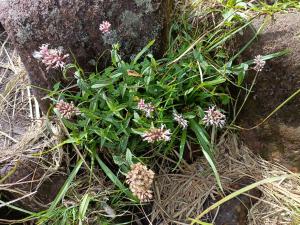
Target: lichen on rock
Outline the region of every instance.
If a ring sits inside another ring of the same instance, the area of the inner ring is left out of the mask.
[[[151,12],[154,10],[152,3],[152,0],[134,0],[137,6],[139,7],[141,6],[145,7],[145,9],[146,13]]]

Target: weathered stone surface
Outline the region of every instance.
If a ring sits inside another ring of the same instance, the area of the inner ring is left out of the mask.
[[[246,225],[248,220],[248,213],[252,206],[256,203],[258,198],[260,198],[262,194],[260,190],[257,189],[253,189],[246,193],[246,195],[242,194],[237,197],[227,201],[218,208],[210,212],[207,216],[207,220],[215,225]],[[233,190],[238,190],[247,186],[255,182],[254,180],[248,177],[243,177],[233,183],[230,188]],[[218,199],[214,199],[208,198],[205,204],[207,208],[212,205],[223,197],[219,197]]]
[[[291,53],[286,56],[267,61],[265,68],[258,76],[254,89],[240,117],[241,126],[249,128],[254,126],[267,116],[279,105],[300,88],[300,40],[299,36],[300,28],[300,12],[291,12],[287,13],[278,13],[268,22],[262,32],[259,36],[257,41],[252,44],[244,55],[244,59],[252,59],[257,55],[264,55],[288,49]],[[300,170],[300,96],[298,95],[281,109],[265,123],[256,129],[242,131],[241,135],[244,141],[255,151],[261,154],[269,160],[275,160],[287,166],[291,169],[296,170]],[[263,22],[263,18],[259,18],[253,22],[254,27],[258,29]],[[250,72],[248,81],[249,85],[255,74]]]
[[[0,1],[0,21],[10,36],[22,59],[28,72],[33,85],[47,89],[51,89],[53,84],[58,81],[62,81],[62,73],[54,70],[47,72],[44,66],[38,63],[32,56],[33,51],[38,49],[43,44],[48,43],[53,47],[63,46],[66,51],[74,54],[78,63],[86,70],[91,70],[88,62],[92,59],[99,60],[99,63],[102,67],[109,59],[109,54],[105,54],[100,60],[99,58],[103,53],[107,53],[113,43],[120,42],[122,54],[128,58],[140,51],[152,39],[156,39],[156,44],[152,51],[158,56],[162,54],[166,41],[166,30],[167,25],[171,0],[90,0],[88,1],[80,0],[7,0],[5,1]],[[112,25],[110,35],[103,35],[99,30],[99,26],[103,21],[109,21]],[[46,92],[36,89],[36,95],[40,98],[44,96]],[[47,102],[43,101],[41,106],[43,111],[47,111],[48,107]]]
[[[46,170],[43,170],[39,164],[39,162],[25,161],[17,166],[16,171],[6,179],[4,183],[9,187],[9,191],[5,191],[3,192],[6,197],[12,199],[23,198],[15,203],[24,209],[29,210],[33,212],[38,212],[44,210],[48,208],[50,203],[54,200],[65,181],[67,177],[63,173],[59,174],[59,172],[50,176],[47,178],[43,178],[46,174]],[[23,197],[30,194],[33,194],[25,198]]]
[[[2,24],[0,22],[0,33],[4,32],[4,28]]]

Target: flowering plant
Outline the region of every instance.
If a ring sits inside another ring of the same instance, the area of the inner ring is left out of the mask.
[[[154,178],[154,172],[139,162],[150,162],[159,158],[170,157],[175,169],[185,157],[187,151],[202,151],[209,163],[215,175],[218,186],[222,189],[220,180],[214,160],[214,143],[218,132],[229,127],[231,104],[232,99],[228,87],[233,84],[238,87],[242,84],[246,71],[250,69],[250,64],[254,64],[254,71],[261,71],[265,63],[264,58],[260,57],[245,63],[234,65],[229,56],[224,55],[223,48],[219,48],[217,40],[215,46],[208,48],[203,47],[204,43],[197,43],[188,55],[185,50],[189,48],[189,43],[174,42],[164,59],[157,61],[149,51],[155,41],[151,42],[129,62],[123,61],[119,53],[120,48],[118,44],[113,45],[111,51],[111,65],[100,72],[95,72],[88,75],[76,64],[70,64],[65,67],[65,73],[71,68],[76,70],[75,77],[79,91],[74,93],[65,88],[63,92],[59,92],[59,83],[55,87],[55,91],[50,95],[54,102],[56,111],[63,121],[69,132],[69,139],[66,143],[75,143],[84,153],[88,153],[93,161],[97,161],[102,169],[113,182],[131,198],[134,197],[124,188],[125,177],[117,176],[117,173],[126,175],[130,190],[141,202],[147,202],[152,198],[151,185]],[[100,32],[108,33],[111,27],[108,21],[100,25]],[[106,166],[112,162],[117,165],[117,169]],[[222,57],[211,58],[211,54],[222,55]],[[188,36],[181,39],[188,40]],[[189,35],[185,33],[181,35]]]
[[[62,123],[67,139],[61,145],[71,144],[70,160],[68,166],[72,171],[65,184],[49,210],[42,214],[42,219],[38,224],[52,224],[70,219],[70,224],[115,224],[123,221],[112,221],[119,215],[128,215],[133,204],[138,202],[147,203],[157,196],[152,184],[159,178],[155,175],[162,162],[166,162],[163,170],[171,168],[175,172],[182,170],[177,170],[183,160],[193,161],[190,156],[204,156],[210,165],[220,189],[223,189],[213,157],[217,153],[214,147],[219,132],[230,128],[243,105],[236,110],[237,103],[230,93],[233,87],[241,88],[247,71],[253,71],[256,75],[264,69],[267,60],[279,55],[258,56],[251,60],[240,64],[236,60],[245,47],[234,54],[232,50],[228,51],[228,43],[235,34],[240,33],[247,27],[240,10],[236,8],[224,8],[223,19],[217,26],[218,18],[222,18],[219,7],[215,8],[218,15],[211,24],[207,23],[201,6],[201,19],[181,12],[174,17],[169,35],[169,43],[163,59],[157,61],[151,53],[152,42],[134,56],[128,57],[133,60],[124,62],[119,54],[120,46],[116,44],[111,47],[111,63],[105,70],[88,74],[75,64],[66,64],[71,61],[66,46],[60,47],[60,43],[44,44],[38,50],[33,52],[33,56],[41,67],[51,70],[63,69],[65,73],[71,74],[75,69],[74,78],[77,82],[77,89],[55,85],[54,90],[49,96],[53,101],[53,111]],[[105,44],[110,45],[116,42],[123,43],[121,35],[117,35],[118,25],[106,18],[99,25],[97,29]],[[103,187],[103,179],[114,184],[117,190],[112,190],[111,184]],[[215,17],[209,8],[208,21]],[[253,86],[244,88],[250,94]],[[57,206],[61,199],[65,206]],[[229,5],[235,5],[234,1],[227,1]]]
[[[72,102],[73,115],[63,118],[72,138],[77,140],[81,145],[83,149],[91,149],[95,152],[105,154],[121,166],[127,162],[121,163],[123,157],[129,150],[136,159],[143,158],[152,158],[155,154],[163,155],[167,154],[171,157],[177,157],[178,164],[183,157],[187,144],[200,143],[199,148],[205,150],[213,160],[213,153],[208,131],[213,127],[220,129],[225,126],[225,111],[222,112],[216,109],[219,117],[215,117],[208,113],[207,109],[217,104],[222,107],[226,108],[230,98],[227,94],[218,95],[221,86],[226,80],[219,75],[201,80],[190,67],[184,65],[180,68],[172,64],[168,69],[168,75],[162,65],[163,61],[156,61],[152,54],[148,54],[141,58],[136,58],[129,62],[123,62],[118,52],[119,45],[114,45],[112,51],[112,65],[100,73],[92,73],[87,77],[82,73],[82,69],[77,67],[76,78],[80,92],[76,95],[66,92],[56,100],[56,110],[62,104],[61,97],[67,102]],[[146,52],[152,43],[142,51]],[[64,110],[60,115],[67,115]],[[133,72],[140,76],[132,76]],[[129,170],[129,163],[125,171]]]

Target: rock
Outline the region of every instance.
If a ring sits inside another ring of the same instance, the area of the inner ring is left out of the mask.
[[[0,34],[4,32],[5,31],[3,26],[0,22]]]
[[[291,12],[287,13],[276,13],[266,25],[256,41],[250,46],[243,56],[244,60],[252,59],[257,55],[264,55],[274,53],[287,49],[291,50],[289,54],[285,56],[267,61],[265,68],[258,76],[253,91],[248,100],[240,117],[240,126],[248,128],[252,127],[261,122],[265,118],[279,105],[300,88],[300,41],[299,37],[300,27],[300,12]],[[255,151],[261,154],[267,159],[277,161],[293,170],[299,171],[300,167],[300,97],[299,95],[294,98],[267,121],[256,129],[242,131],[241,136],[246,144]],[[263,18],[258,18],[252,23],[257,30],[263,22]],[[255,73],[249,72],[248,87],[252,81]]]
[[[3,185],[11,184],[8,191],[2,192],[6,197],[13,200],[16,199],[23,198],[15,203],[22,208],[34,212],[39,212],[48,208],[50,203],[54,200],[64,183],[67,178],[63,173],[56,172],[56,173],[46,178],[42,178],[47,174],[45,170],[41,169],[39,162],[23,161],[17,168],[13,173],[13,174],[6,179]],[[31,194],[29,197],[24,198],[24,196],[28,195]]]
[[[109,53],[107,50],[111,49],[111,44],[118,42],[121,46],[121,52],[127,59],[135,55],[147,44],[155,38],[156,43],[152,50],[155,55],[159,57],[163,53],[167,38],[167,26],[169,18],[172,0],[104,0],[92,0],[88,1],[80,0],[7,0],[0,2],[0,21],[10,36],[22,59],[29,74],[32,85],[46,89],[51,90],[54,83],[62,80],[62,75],[61,71],[54,70],[46,71],[46,67],[40,64],[31,54],[43,44],[49,43],[51,47],[55,48],[62,46],[66,52],[73,54],[81,67],[86,71],[95,70],[88,63],[93,59],[99,62],[102,67],[109,61]],[[104,34],[100,33],[99,26],[104,21],[109,21],[111,24],[111,32]],[[36,87],[36,94],[39,100],[47,93]],[[48,103],[40,100],[42,111],[47,112],[48,108]]]
[[[246,193],[248,195],[241,195],[226,202],[219,207],[219,209],[215,210],[209,215],[210,221],[213,220],[213,225],[243,225],[247,224],[248,216],[248,212],[251,208],[257,201],[257,200],[261,195],[261,191],[257,189],[253,189]],[[235,190],[238,190],[251,184],[255,182],[255,181],[247,177],[243,177],[234,183],[231,188]],[[212,201],[212,199],[208,199],[210,200],[206,204],[212,205],[216,201]],[[256,197],[252,199],[250,196]]]

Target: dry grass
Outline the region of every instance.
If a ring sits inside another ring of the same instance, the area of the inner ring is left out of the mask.
[[[18,142],[18,140],[26,131],[29,128],[33,125],[35,120],[40,119],[40,116],[38,104],[32,93],[29,83],[27,73],[17,53],[11,46],[7,39],[1,42],[0,43],[0,119],[0,147],[4,148]]]
[[[41,184],[52,175],[58,172],[63,156],[61,148],[53,148],[61,142],[60,131],[52,124],[45,119],[41,118],[38,102],[32,94],[27,73],[18,54],[11,46],[7,39],[1,35],[0,44],[0,142],[0,189],[1,193],[4,191],[10,195],[11,203],[18,203],[35,202],[34,196]],[[0,208],[8,204],[0,201]]]
[[[204,204],[208,198],[214,199],[221,195],[218,190],[213,174],[210,171],[209,166],[205,160],[201,160],[190,165],[186,164],[181,169],[180,174],[172,174],[165,168],[161,168],[161,173],[156,179],[154,191],[155,191],[155,199],[153,211],[151,217],[151,221],[160,221],[160,224],[189,224],[188,218],[194,218],[208,206]],[[249,212],[248,217],[248,225],[269,225],[300,224],[299,220],[300,212],[296,212],[300,207],[300,178],[296,176],[294,178],[261,186],[259,188],[263,195]],[[232,191],[231,184],[243,177],[248,177],[256,181],[276,176],[293,173],[279,165],[275,165],[256,156],[245,146],[238,146],[236,137],[233,134],[220,144],[218,150],[220,154],[217,159],[217,163],[224,189]]]
[[[34,195],[45,180],[54,174],[58,173],[63,159],[63,152],[61,148],[57,147],[61,140],[62,136],[57,135],[57,127],[52,126],[55,134],[50,132],[46,122],[42,124],[37,123],[29,130],[26,133],[16,144],[4,149],[0,149],[1,154],[0,157],[0,191],[5,191],[11,193],[10,196],[16,201],[21,200],[24,202],[28,200],[31,201],[36,201],[32,195],[30,199],[23,200],[23,197],[31,193]]]

